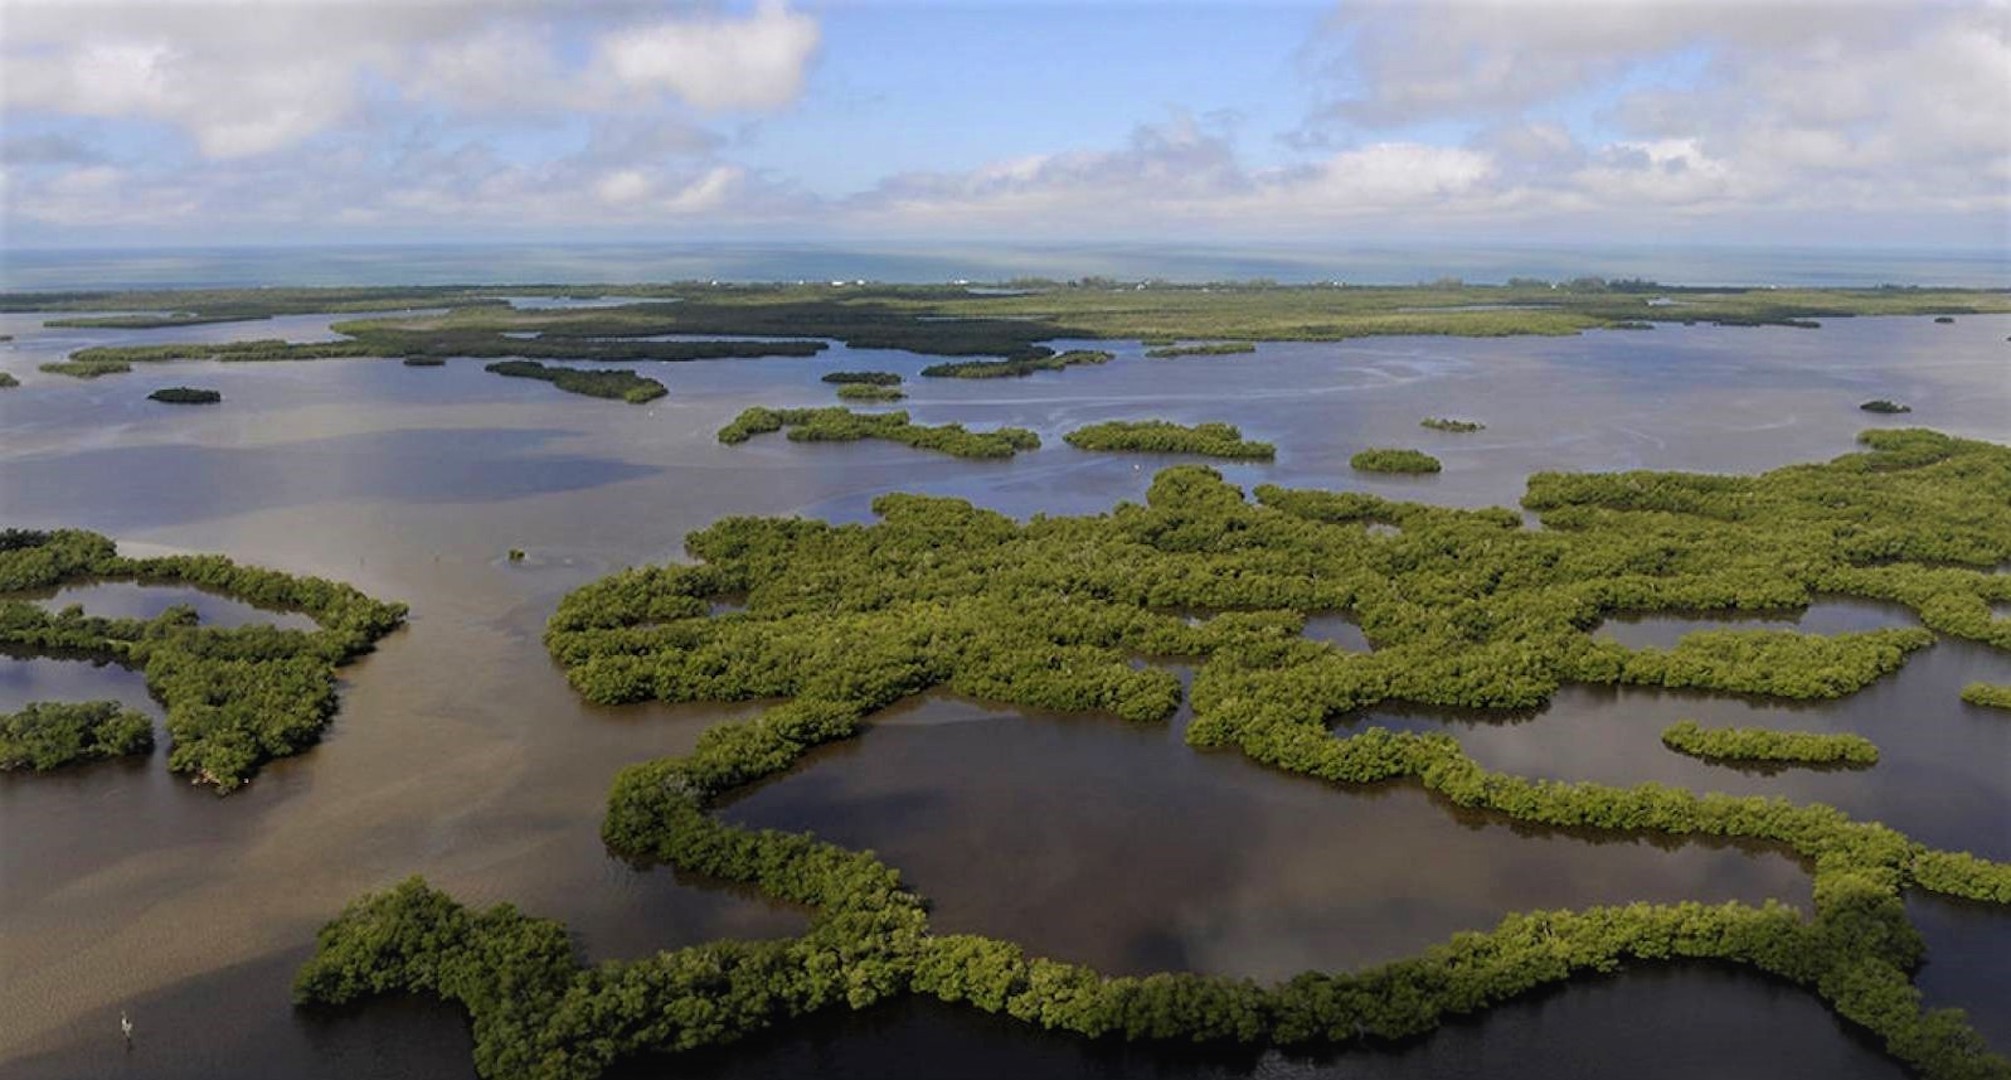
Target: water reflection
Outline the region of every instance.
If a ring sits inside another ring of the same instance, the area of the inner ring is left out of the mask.
[[[538,452],[541,446],[573,433],[559,430],[433,429],[396,431],[305,440],[276,447],[236,448],[172,444],[96,449],[69,455],[34,457],[11,462],[0,482],[0,499],[12,500],[17,491],[48,520],[74,520],[84,515],[112,530],[137,524],[178,524],[284,506],[360,498],[433,504],[516,499],[547,492],[612,484],[646,475],[645,466],[589,456]],[[202,477],[200,485],[184,482],[190,476]]]
[[[1169,727],[1130,727],[1110,719],[1005,712],[953,698],[931,696],[896,708],[863,739],[820,751],[798,772],[762,787],[723,812],[750,826],[814,830],[829,841],[877,850],[932,902],[932,925],[940,932],[974,932],[1013,939],[1034,951],[1120,973],[1192,970],[1276,980],[1307,970],[1344,970],[1408,955],[1459,930],[1486,928],[1510,911],[1648,900],[1780,898],[1806,904],[1809,886],[1805,872],[1783,856],[1685,844],[1672,850],[1610,836],[1591,843],[1559,834],[1515,830],[1451,814],[1414,786],[1343,790],[1261,769],[1237,755],[1195,753]]]
[[[10,595],[7,599],[30,600],[47,611],[59,611],[73,605],[82,607],[86,615],[109,618],[154,619],[175,605],[194,608],[200,625],[219,628],[268,625],[284,629],[311,631],[318,627],[314,620],[303,613],[264,609],[221,593],[183,585],[156,585],[125,581],[106,581]]]
[[[1272,1080],[1476,1080],[1511,1075],[1597,1080],[1623,1075],[1636,1080],[1766,1080],[1794,1076],[1857,1080],[1897,1080],[1907,1074],[1866,1039],[1844,1030],[1813,995],[1759,979],[1707,967],[1648,967],[1517,1000],[1472,1019],[1451,1022],[1422,1041],[1313,1057],[1169,1044],[1128,1044],[1045,1033],[1016,1021],[926,1000],[909,1000],[853,1015],[824,1014],[801,1021],[774,1036],[721,1051],[629,1062],[608,1073],[610,1080],[679,1077],[761,1080],[815,1076],[827,1080],[929,1080],[950,1075],[966,1080],[1083,1080],[1143,1076],[1198,1080],[1259,1076]]]

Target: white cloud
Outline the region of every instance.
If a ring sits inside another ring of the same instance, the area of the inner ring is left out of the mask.
[[[672,19],[617,30],[602,39],[599,49],[610,73],[625,90],[672,90],[682,99],[702,109],[770,109],[789,103],[801,92],[804,73],[819,43],[820,31],[814,18],[789,11],[782,3],[766,0],[750,18],[701,17]]]
[[[380,124],[386,107],[417,115],[429,109],[492,114],[543,110],[579,114],[658,112],[675,104],[703,110],[779,108],[799,96],[820,35],[816,20],[772,0],[747,14],[663,17],[629,5],[581,10],[557,0],[494,4],[465,0],[400,4],[391,0],[242,3],[62,3],[10,3],[0,36],[0,107],[11,113],[157,121],[187,133],[206,158],[236,158],[270,153],[359,120],[370,97]],[[587,35],[586,52],[566,48],[568,32]]]

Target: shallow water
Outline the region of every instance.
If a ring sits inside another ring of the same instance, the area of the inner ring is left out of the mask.
[[[412,624],[344,673],[343,708],[320,745],[224,800],[168,774],[160,759],[0,781],[0,1066],[11,1075],[469,1075],[466,1026],[451,1010],[407,1002],[328,1017],[291,1009],[286,984],[317,928],[355,894],[419,873],[471,903],[509,902],[569,922],[590,957],[631,956],[718,936],[797,933],[802,913],[607,858],[597,836],[607,785],[622,765],[687,749],[703,727],[744,710],[712,707],[593,709],[574,696],[539,644],[543,621],[565,592],[618,567],[678,557],[683,534],[731,513],[863,519],[873,496],[895,489],[957,495],[1012,514],[1098,512],[1144,493],[1153,465],[1063,446],[1062,432],[1104,419],[1226,420],[1281,448],[1276,463],[1217,466],[1235,482],[1346,488],[1462,506],[1514,505],[1531,470],[1641,467],[1751,471],[1848,452],[1869,396],[1909,401],[1908,423],[2011,442],[2010,318],[1834,320],[1817,331],[1684,328],[1560,339],[1405,339],[1261,347],[1254,355],[1148,362],[1127,342],[1113,363],[1012,380],[916,380],[931,357],[836,348],[818,357],[635,365],[672,392],[645,407],[578,397],[460,360],[427,370],[385,361],[169,365],[83,383],[34,371],[73,347],[139,340],[129,331],[43,331],[39,316],[0,315],[0,365],[25,384],[0,393],[0,505],[9,526],[87,526],[155,550],[215,551],[292,572],[325,575],[412,605]],[[1806,878],[1777,855],[1517,836],[1502,827],[1467,828],[1415,791],[1354,795],[1183,748],[1174,730],[1016,716],[958,726],[884,725],[731,810],[789,805],[821,831],[855,827],[938,901],[938,924],[1020,933],[1081,958],[1265,973],[1400,953],[1454,925],[1484,925],[1524,901],[1573,903],[1635,895],[1805,895]],[[2003,656],[1944,640],[1854,700],[1813,708],[1569,687],[1534,721],[1454,728],[1477,758],[1532,774],[1680,782],[1832,800],[1937,844],[2011,856],[2004,818],[2010,724],[1953,700],[1966,678],[2010,679]],[[1822,1062],[1824,1075],[1892,1075],[1812,998],[1747,977],[1711,973],[1598,982],[1517,1005],[1388,1058],[1343,1056],[1334,1068],[1551,1075],[1559,1059],[1593,1072],[1668,1059],[1721,1075],[1748,1062]],[[832,404],[822,371],[866,368],[905,373],[917,422],[1032,426],[1047,446],[1007,462],[967,462],[883,444],[801,445],[774,436],[724,448],[712,433],[746,406]],[[953,1019],[838,1027],[831,1059],[874,1076],[942,1052],[1085,1075],[1149,1075],[1166,1060],[988,1028]],[[1866,772],[1750,776],[1666,753],[1658,730],[1680,718],[1863,730],[1887,756]],[[0,685],[58,697],[95,695],[87,664],[0,661]],[[1434,478],[1353,474],[1347,456],[1373,445],[1418,446],[1446,462]],[[145,392],[175,382],[221,389],[225,404],[201,411],[150,407]],[[1929,963],[1936,1001],[1982,1009],[1988,985]],[[1954,938],[2011,966],[1998,909]],[[744,1075],[776,1074],[807,1037],[787,1032],[746,1059]],[[1025,894],[1005,887],[980,839],[1024,852]],[[1457,866],[1396,862],[1401,836],[1459,853]],[[1669,1016],[1709,1023],[1714,1039],[1685,1043],[1651,1034]],[[1425,415],[1472,416],[1489,428],[1466,436],[1418,429]],[[134,1008],[143,1035],[128,1059],[115,1036],[119,1008]],[[1135,868],[1124,892],[1097,898],[1082,881],[1108,881],[1112,863]],[[955,827],[898,813],[901,798],[921,799]]]
[[[145,584],[123,581],[109,581],[12,595],[6,598],[31,600],[46,610],[57,611],[73,605],[81,607],[86,615],[99,617],[153,619],[175,605],[194,608],[201,626],[224,628],[263,625],[310,631],[317,628],[316,622],[304,613],[264,609],[219,593],[194,587]]]

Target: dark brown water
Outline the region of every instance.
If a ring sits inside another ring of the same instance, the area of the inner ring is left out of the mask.
[[[1264,770],[1236,754],[1197,754],[1180,740],[1178,725],[1143,727],[1108,719],[1018,713],[932,696],[882,714],[865,738],[819,750],[807,768],[765,786],[727,809],[727,818],[758,827],[811,830],[830,840],[880,852],[932,903],[932,923],[939,931],[979,933],[1020,941],[1029,951],[1124,974],[1186,970],[1278,981],[1307,970],[1346,970],[1411,955],[1459,930],[1489,927],[1510,911],[1645,901],[1786,899],[1807,906],[1809,877],[1787,857],[1692,846],[1666,850],[1638,840],[1600,843],[1558,835],[1528,835],[1437,809],[1422,789],[1408,786],[1344,790]]]
[[[1848,451],[1870,396],[1910,402],[1909,422],[2011,442],[2011,318],[1834,321],[1820,331],[1692,329],[1496,341],[1417,339],[1263,347],[1253,356],[1146,362],[1127,344],[1113,364],[1002,382],[910,381],[915,419],[1034,427],[1049,446],[1009,462],[964,462],[879,444],[805,446],[773,438],[722,448],[712,433],[747,404],[830,404],[821,371],[871,367],[913,374],[928,358],[837,349],[816,359],[652,365],[672,396],[640,408],[573,396],[459,361],[431,370],[370,361],[164,367],[82,383],[33,370],[72,347],[153,339],[112,331],[41,331],[38,317],[0,316],[0,365],[25,385],[0,393],[0,516],[8,525],[96,527],[141,553],[198,550],[341,580],[412,605],[412,624],[346,672],[342,711],[322,744],[225,800],[189,786],[154,760],[0,781],[0,1072],[10,1076],[469,1076],[467,1032],[457,1015],[428,1003],[386,1003],[332,1017],[292,1010],[286,985],[318,926],[354,895],[418,872],[470,902],[508,901],[569,922],[590,957],[628,956],[723,935],[793,934],[801,913],[606,858],[597,837],[606,785],[623,764],[682,750],[730,708],[591,709],[572,695],[538,643],[543,620],[566,591],[620,566],[676,556],[683,534],[731,513],[799,513],[856,521],[889,489],[960,495],[1013,514],[1094,512],[1142,495],[1157,461],[1074,451],[1058,437],[1079,424],[1122,417],[1228,421],[1281,447],[1278,462],[1224,467],[1234,482],[1349,488],[1457,505],[1514,504],[1530,470],[1634,467],[1752,471]],[[1012,934],[1045,951],[1131,970],[1163,965],[1262,974],[1390,956],[1520,906],[1653,896],[1806,896],[1806,876],[1778,855],[1537,836],[1459,822],[1415,790],[1349,794],[1186,750],[1174,729],[1130,729],[1107,719],[1018,716],[942,725],[928,703],[735,805],[880,847],[937,903],[937,925]],[[2003,657],[1945,640],[1857,698],[1816,708],[1569,688],[1534,721],[1454,729],[1483,762],[1532,774],[1675,782],[1827,799],[1937,844],[2006,856],[2007,724],[1953,700],[1966,678],[2005,678]],[[1394,1075],[1710,1074],[1892,1075],[1892,1070],[1804,994],[1709,970],[1629,975],[1520,1003],[1391,1056],[1345,1056],[1324,1069]],[[1189,1058],[1055,1040],[968,1014],[916,1005],[782,1035],[725,1058],[715,1075],[788,1075],[816,1053],[856,1075],[950,1075],[1023,1062],[1016,1075],[1179,1075]],[[1666,753],[1655,737],[1680,717],[1865,731],[1887,756],[1865,773],[1750,776]],[[1931,949],[1922,984],[1935,1001],[1989,1013],[1993,972],[2011,968],[2002,909],[1938,917],[1917,906]],[[72,662],[0,658],[3,701],[108,696],[148,704],[136,675]],[[1370,445],[1417,445],[1446,462],[1435,478],[1354,474],[1347,456]],[[144,401],[148,389],[177,382],[222,390],[222,407],[178,411]],[[1472,436],[1419,430],[1424,415],[1472,416],[1490,425]],[[1302,1067],[1268,1059],[1220,1066],[1235,1075]],[[130,1058],[116,1035],[121,1007],[139,1026]],[[297,335],[250,323],[218,337]],[[1398,860],[1406,842],[1449,857]]]

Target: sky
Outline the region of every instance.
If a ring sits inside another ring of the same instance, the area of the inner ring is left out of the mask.
[[[0,243],[16,247],[531,240],[1092,241],[1356,243],[1707,243],[2011,249],[2011,0],[1831,2],[1812,0],[1348,0],[1338,3],[754,0],[750,2],[471,0],[0,0]]]

